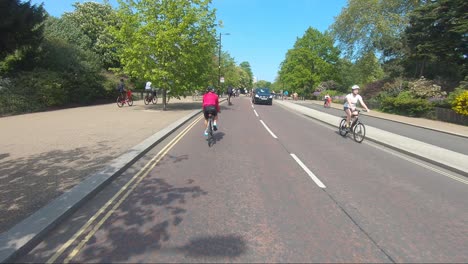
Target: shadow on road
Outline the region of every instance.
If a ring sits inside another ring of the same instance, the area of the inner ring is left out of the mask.
[[[194,180],[188,180],[185,184],[178,186],[171,185],[162,179],[152,178],[144,181],[112,215],[88,243],[76,261],[81,262],[107,263],[114,262],[126,262],[133,260],[132,262],[144,262],[144,259],[137,258],[146,254],[152,254],[158,251],[162,247],[162,243],[169,240],[171,231],[176,232],[177,227],[183,220],[183,215],[187,213],[186,204],[190,199],[195,199],[208,193],[204,191],[198,186],[193,186]],[[187,246],[187,250],[191,249]]]
[[[216,236],[200,237],[191,239],[189,243],[182,247],[178,248],[178,251],[186,255],[185,256],[197,258],[202,257],[237,257],[245,253],[247,248],[246,243],[242,237],[235,235],[226,235],[222,236]]]
[[[221,132],[217,132],[213,134],[214,140],[215,138],[215,143],[222,140],[224,138],[225,134],[226,133]]]

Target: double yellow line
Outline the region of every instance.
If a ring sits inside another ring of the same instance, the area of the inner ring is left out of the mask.
[[[107,211],[107,212],[102,218],[71,252],[65,259],[63,263],[69,263],[81,250],[100,228],[105,222],[132,192],[138,185],[173,147],[190,131],[203,116],[199,116],[173,139],[157,154],[126,184],[97,212],[87,221],[87,223],[64,244],[60,248],[46,263],[55,263],[58,258],[80,237],[83,235],[86,230],[90,228],[99,217]],[[108,212],[107,210],[113,203],[114,205]],[[120,197],[120,198],[116,203],[115,201]]]

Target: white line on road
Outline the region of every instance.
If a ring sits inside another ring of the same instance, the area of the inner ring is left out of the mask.
[[[312,179],[320,188],[326,188],[326,186],[310,171],[305,165],[296,155],[291,153],[292,154],[290,154],[293,158],[301,167]]]
[[[257,114],[256,110],[254,110],[255,115],[258,117],[259,117],[258,112]]]
[[[254,107],[253,103],[252,105],[251,105],[253,109]]]
[[[260,121],[266,129],[272,136],[273,138],[277,139],[278,138],[268,127],[261,119]]]

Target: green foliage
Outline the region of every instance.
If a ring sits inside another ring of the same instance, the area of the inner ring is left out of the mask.
[[[271,88],[272,84],[273,83],[264,80],[260,80],[258,81],[254,84],[254,88]]]
[[[55,39],[60,40],[79,47],[84,50],[89,50],[92,46],[92,40],[85,34],[81,30],[78,23],[69,17],[56,18],[49,16],[45,21],[44,36],[48,39]]]
[[[438,1],[426,1],[410,15],[410,25],[405,32],[405,38],[407,42],[409,50],[406,59],[406,66],[409,76],[417,77],[423,75],[431,79],[439,78],[460,81],[467,75],[468,71],[467,65],[468,43],[468,38],[466,32],[468,32],[468,19],[466,15],[466,10],[468,10],[468,2],[464,0],[442,0]]]
[[[42,37],[42,23],[45,18],[45,12],[42,5],[31,5],[31,0],[23,3],[18,0],[2,0],[0,4],[0,60],[2,60],[8,55],[18,50],[33,49],[39,44]]]
[[[110,27],[118,28],[120,27],[116,13],[112,8],[110,4],[106,0],[103,4],[95,2],[87,2],[81,3],[77,2],[73,5],[75,8],[74,12],[65,13],[61,19],[68,24],[75,25],[76,28],[70,32],[81,32],[87,39],[80,38],[76,40],[81,48],[83,45],[87,45],[87,48],[99,55],[105,68],[120,66],[118,57],[116,51],[120,44],[114,36],[110,32]]]
[[[432,109],[432,105],[428,100],[419,98],[414,98],[409,91],[401,92],[397,97],[388,96],[384,97],[381,101],[381,110],[386,112],[411,116],[418,116],[418,117],[423,115]]]
[[[122,71],[132,77],[150,81],[158,87],[165,89],[171,89],[171,96],[177,97],[189,93],[193,90],[206,85],[213,76],[213,55],[216,47],[215,24],[215,11],[209,8],[211,1],[193,1],[177,0],[169,1],[147,0],[138,1],[126,0],[119,0],[120,6],[117,12],[119,26],[110,27],[110,33],[122,44],[117,51],[122,65]]]
[[[380,64],[377,58],[373,52],[365,53],[361,58],[359,58],[354,66],[359,81],[357,83],[364,85],[378,80],[384,77],[384,73]]]
[[[446,92],[442,91],[440,86],[436,85],[433,81],[429,80],[427,80],[423,77],[422,77],[418,80],[413,82],[409,82],[409,87],[410,91],[415,97],[420,98],[442,97],[446,95]]]
[[[285,60],[281,63],[281,67],[279,73],[279,81],[295,90],[300,94],[310,94],[317,85],[323,81],[337,79],[336,65],[338,61],[339,51],[334,47],[332,38],[327,34],[323,34],[319,31],[310,27],[302,37],[297,39],[294,47],[287,52]]]
[[[457,113],[463,115],[468,116],[468,90],[465,90],[465,91],[458,95],[452,103],[452,109]]]
[[[401,47],[400,37],[402,32],[408,23],[408,14],[421,3],[417,0],[387,0],[383,1],[369,0],[349,0],[347,6],[343,9],[331,27],[333,36],[348,57],[361,57],[366,53],[378,51],[382,52],[387,50],[398,51]]]
[[[328,81],[322,82],[315,88],[315,91],[320,91],[320,92],[324,91],[335,90],[340,90],[341,86],[336,82],[332,80]]]
[[[247,75],[247,79],[243,79],[241,87],[251,89],[253,86],[253,73],[251,69],[250,63],[246,61],[243,62],[239,64],[240,68],[244,70],[244,71]]]

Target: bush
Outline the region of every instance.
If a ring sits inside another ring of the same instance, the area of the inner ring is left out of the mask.
[[[405,115],[412,116],[416,116],[418,117],[423,115],[432,109],[433,107],[429,101],[425,99],[419,98],[414,98],[409,91],[400,93],[397,97],[388,96],[384,97],[381,101],[381,110],[385,112]]]
[[[441,90],[441,86],[435,84],[435,82],[430,80],[426,80],[423,76],[418,80],[413,82],[409,82],[409,87],[411,92],[415,97],[420,98],[442,97],[446,96],[446,92]]]
[[[457,113],[463,115],[468,116],[468,90],[466,90],[458,96],[456,98],[452,104],[452,109]]]

